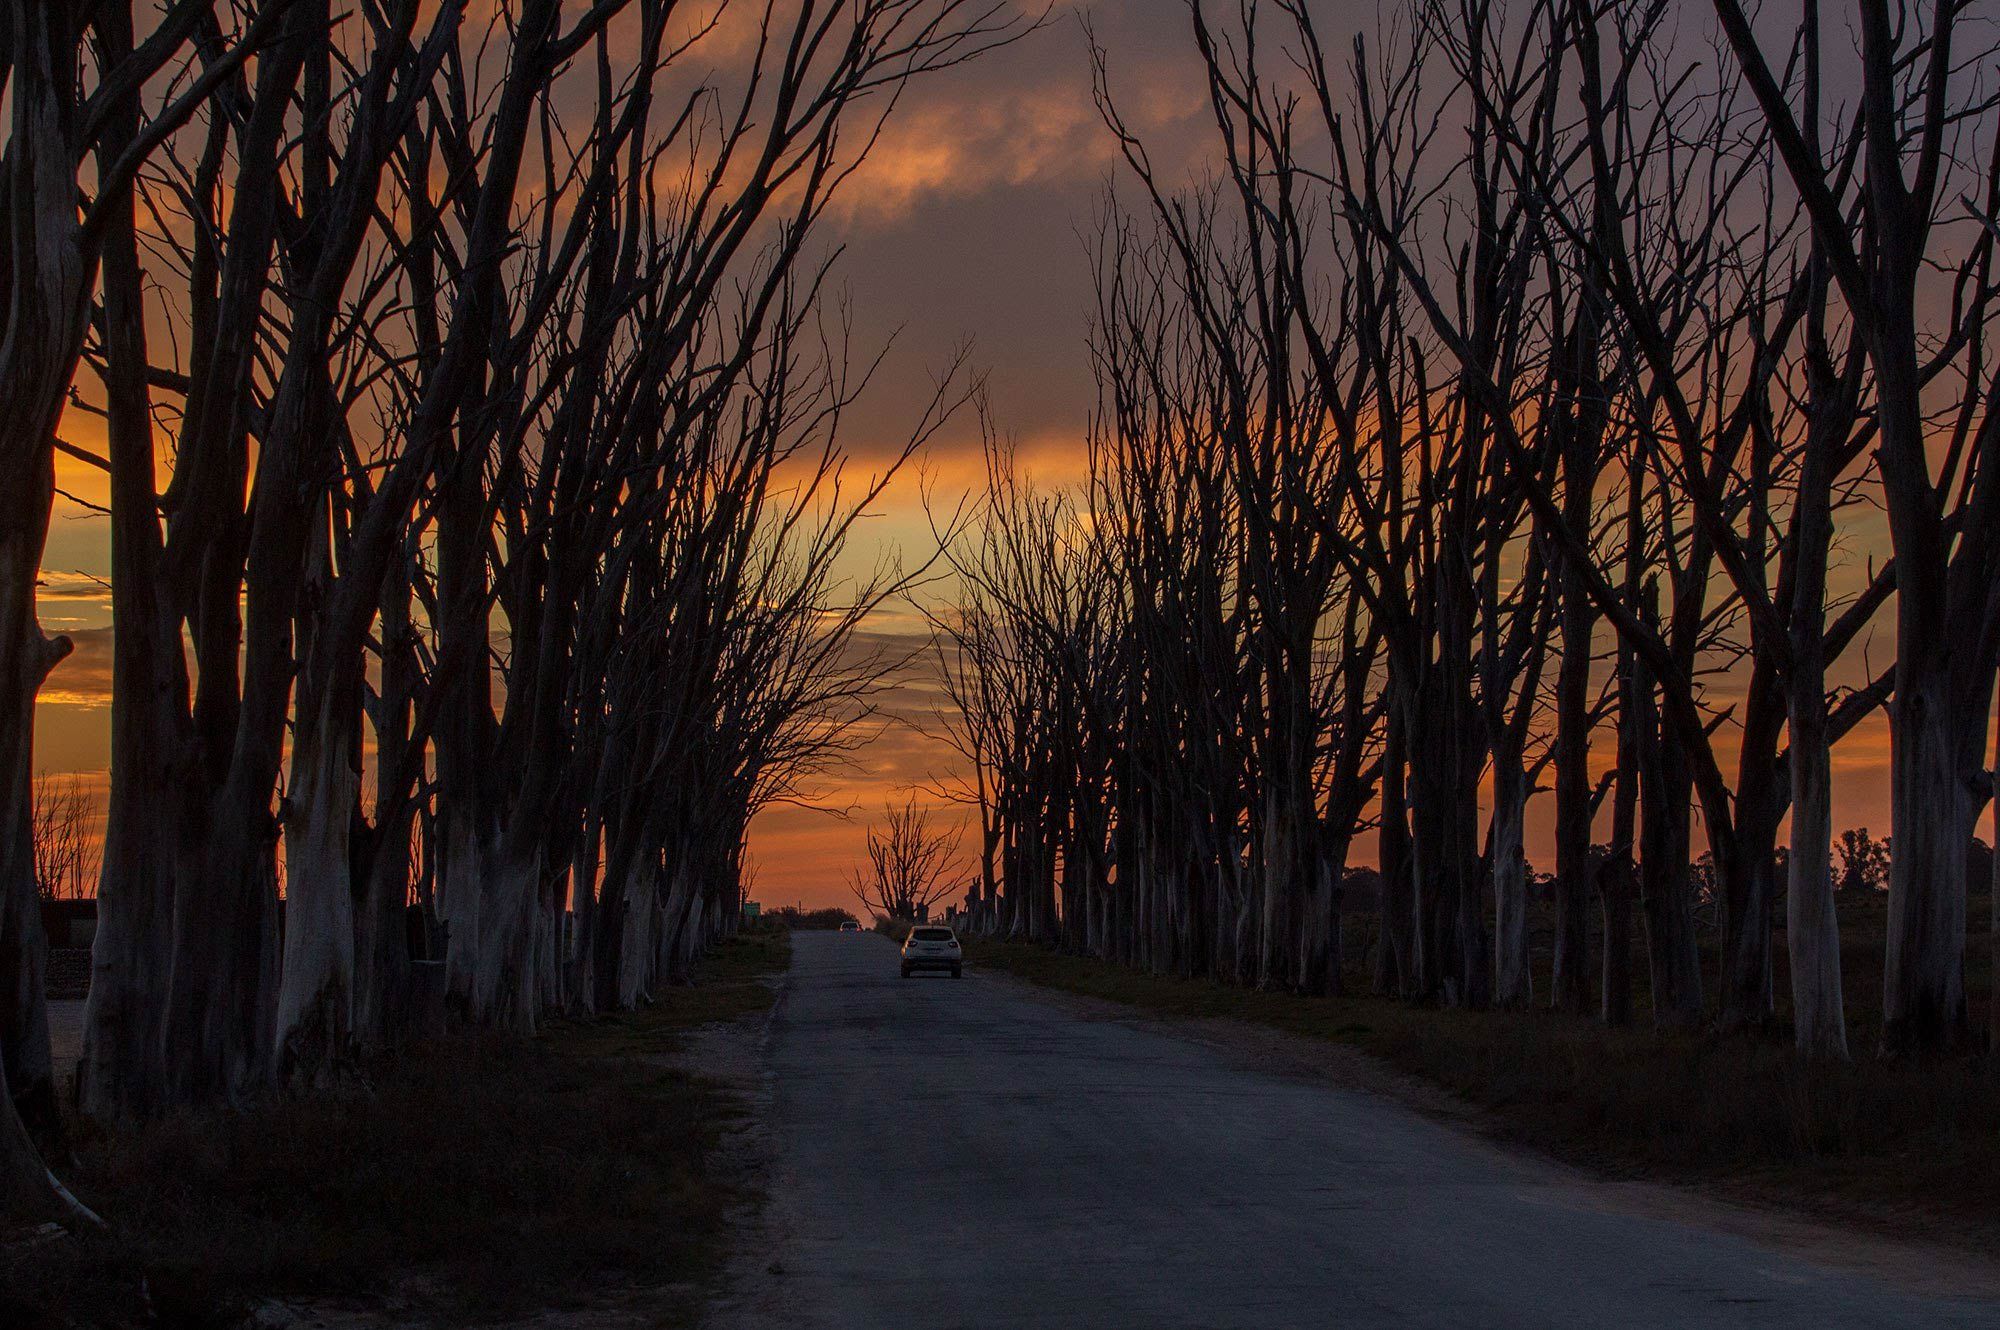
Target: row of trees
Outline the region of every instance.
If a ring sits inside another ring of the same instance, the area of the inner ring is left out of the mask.
[[[999,927],[1162,970],[1321,992],[1340,988],[1340,885],[1356,839],[1372,833],[1385,887],[1375,987],[1466,1006],[1526,1005],[1540,988],[1559,1009],[1631,1020],[1633,941],[1641,939],[1656,1022],[1762,1028],[1774,1019],[1773,927],[1782,908],[1798,1047],[1821,1057],[1848,1055],[1831,863],[1831,748],[1886,703],[1893,753],[1885,1046],[1944,1048],[1966,1041],[1967,850],[1992,781],[1983,761],[2000,632],[2000,424],[1993,361],[2000,170],[1990,39],[1958,3],[1858,0],[1859,62],[1846,57],[1850,30],[1809,5],[1792,31],[1754,26],[1736,0],[1716,0],[1710,24],[1667,2],[1416,0],[1344,55],[1329,51],[1302,0],[1186,5],[1213,121],[1214,174],[1188,189],[1161,180],[1097,52],[1098,103],[1129,169],[1097,228],[1093,356],[1102,400],[1086,482],[1039,487],[993,442],[983,531],[952,548],[964,595],[936,618],[954,740],[976,768],[984,869],[974,910]],[[1554,799],[1556,925],[1551,974],[1530,973],[1524,811],[1545,790]],[[1699,964],[1690,865],[1698,832],[1715,864],[1723,957],[1711,982]],[[1893,614],[1893,663],[1866,650],[1872,627]],[[1596,967],[1588,953],[1593,908],[1605,939]]]
[[[115,636],[111,779],[79,1100],[109,1121],[320,1083],[449,1010],[479,1025],[526,1032],[542,1013],[640,1003],[737,917],[743,832],[752,815],[840,754],[876,685],[852,629],[900,580],[887,566],[857,582],[834,563],[887,473],[856,486],[844,462],[840,421],[864,385],[814,232],[911,79],[951,67],[1019,33],[1003,7],[962,0],[786,0],[703,7],[668,0],[512,3],[173,0],[138,31],[131,3],[10,5],[0,33],[0,78],[12,116],[0,161],[5,326],[0,351],[0,988],[0,1190],[18,1208],[55,1204],[32,1142],[54,1130],[29,811],[35,691],[67,647],[38,629],[33,602],[60,452],[107,475]],[[908,439],[916,448],[956,404],[952,374]],[[96,419],[104,448],[77,441]]]

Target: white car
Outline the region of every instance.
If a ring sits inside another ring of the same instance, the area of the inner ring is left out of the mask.
[[[950,928],[934,926],[918,926],[911,929],[902,948],[901,975],[906,979],[919,969],[948,970],[954,979],[961,976],[963,960],[961,946]]]
[[[844,933],[848,933],[852,932],[857,933],[861,931],[859,923],[852,920],[847,920],[840,923],[838,931]]]

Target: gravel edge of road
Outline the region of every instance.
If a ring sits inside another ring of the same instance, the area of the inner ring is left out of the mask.
[[[769,1062],[771,1043],[791,990],[792,974],[789,967],[764,978],[775,989],[771,1005],[757,1016],[705,1027],[683,1043],[677,1061],[682,1069],[722,1084],[744,1109],[742,1123],[727,1132],[716,1153],[744,1198],[730,1215],[725,1239],[729,1253],[710,1285],[709,1295],[696,1323],[704,1328],[748,1318],[768,1317],[777,1310],[766,1302],[781,1203],[776,1195],[779,1165],[770,1116],[774,1078]]]

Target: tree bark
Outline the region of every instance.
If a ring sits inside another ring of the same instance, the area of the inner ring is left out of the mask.
[[[417,828],[415,785],[422,778],[413,761],[413,698],[415,686],[408,564],[400,558],[392,564],[380,596],[381,683],[374,718],[376,777],[374,825],[361,828],[368,852],[360,857],[362,895],[355,908],[355,1000],[353,1022],[355,1037],[364,1049],[388,1047],[401,1039],[412,1015],[410,920],[411,856]]]
[[[88,1116],[117,1122],[156,1113],[165,1098],[164,1031],[175,886],[171,846],[183,791],[194,775],[186,761],[188,684],[177,621],[164,590],[161,543],[143,294],[131,194],[108,203],[102,268],[102,337],[110,492],[112,642],[111,769],[77,1100]],[[106,5],[97,27],[107,55],[120,56],[131,49],[129,6]],[[113,107],[114,126],[98,154],[99,170],[110,170],[114,145],[128,144],[138,125],[135,99]]]
[[[1689,872],[1690,819],[1693,791],[1678,733],[1661,725],[1654,679],[1643,658],[1635,654],[1632,699],[1637,712],[1639,781],[1642,798],[1639,895],[1645,924],[1654,1024],[1660,1028],[1691,1030],[1700,1023],[1703,1012],[1702,979]]]
[[[1785,720],[1775,668],[1762,658],[1754,664],[1744,707],[1743,760],[1737,785],[1733,853],[1716,852],[1716,868],[1724,906],[1720,1025],[1725,1031],[1766,1029],[1774,1018],[1772,926],[1775,901],[1775,857],[1777,837],[1788,794],[1779,781],[1774,763],[1762,757],[1777,752],[1777,732]]]
[[[1634,851],[1637,831],[1638,769],[1637,751],[1639,711],[1633,704],[1634,669],[1631,653],[1620,650],[1618,664],[1622,678],[1616,778],[1611,840],[1605,859],[1597,866],[1596,881],[1602,908],[1602,967],[1601,1018],[1609,1028],[1629,1027],[1633,1019],[1632,944],[1632,899],[1636,889]]]
[[[1960,763],[1962,713],[1954,704],[1949,657],[1950,629],[1906,608],[1916,597],[1905,590],[1899,597],[1899,653],[1891,725],[1891,806],[1894,829],[1888,919],[1883,1044],[1892,1053],[1940,1050],[1962,1045],[1969,1034],[1963,968],[1966,920],[1965,865],[1975,808],[1968,778]]]
[[[1990,973],[1994,976],[1989,1006],[1988,1053],[2000,1052],[2000,788],[1995,788],[1991,798],[1993,817],[1993,834],[1989,859],[1989,955]],[[1996,724],[1994,739],[1994,769],[1996,781],[2000,781],[2000,724]]]
[[[1380,922],[1375,972],[1376,993],[1410,995],[1416,983],[1413,972],[1414,924],[1412,906],[1410,832],[1404,792],[1408,758],[1402,709],[1396,704],[1392,677],[1387,736],[1384,749],[1380,824],[1379,828]]]
[[[299,1090],[317,1087],[351,1061],[354,1049],[355,937],[352,828],[358,813],[359,774],[352,739],[355,722],[332,691],[313,699],[301,688],[301,700],[307,707],[295,731],[285,833],[286,889],[283,958],[275,1027],[276,1074],[281,1082]]]
[[[1524,849],[1524,827],[1528,777],[1517,752],[1494,751],[1494,789],[1489,842],[1496,915],[1495,944],[1495,1005],[1507,1008],[1526,1008],[1533,1003],[1533,989],[1527,942],[1527,868]]]
[[[1787,704],[1791,822],[1786,914],[1796,1047],[1808,1057],[1846,1060],[1848,1051],[1844,1014],[1839,933],[1830,860],[1832,834],[1830,745],[1825,698],[1825,570],[1831,535],[1828,441],[1812,436],[1801,469],[1795,523],[1797,558],[1791,612]]]
[[[1590,877],[1591,785],[1587,769],[1590,721],[1588,693],[1594,619],[1580,570],[1570,566],[1573,560],[1566,554],[1561,562],[1561,652],[1557,682],[1555,754],[1556,844],[1556,930],[1552,1002],[1555,1009],[1575,1015],[1587,1014],[1590,1007],[1587,918]],[[1565,496],[1565,508],[1579,508],[1587,525],[1590,499],[1586,491]],[[1580,481],[1573,474],[1565,484],[1576,492]]]
[[[50,669],[69,652],[68,638],[45,638],[36,615],[36,591],[54,498],[54,439],[83,339],[97,263],[78,226],[77,141],[80,126],[77,18],[66,5],[25,5],[7,17],[12,121],[2,165],[9,173],[1,185],[9,210],[7,244],[0,251],[0,434],[0,681],[0,1065],[6,1073],[9,1104],[0,1110],[0,1181],[34,1190],[32,1161],[15,1157],[16,1105],[35,1119],[53,1115],[53,1093],[42,977],[45,959],[32,845],[33,723],[36,696]]]

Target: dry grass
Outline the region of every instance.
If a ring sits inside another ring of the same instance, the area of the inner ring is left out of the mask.
[[[131,1134],[86,1138],[73,1186],[113,1224],[110,1235],[0,1252],[0,1325],[226,1324],[262,1296],[356,1298],[368,1303],[391,1290],[401,1311],[449,1320],[484,1319],[580,1302],[611,1287],[685,1285],[690,1318],[698,1282],[716,1267],[726,1211],[739,1196],[709,1165],[713,1144],[739,1110],[720,1089],[666,1064],[677,1036],[689,1027],[755,1010],[771,1001],[758,976],[787,963],[788,939],[773,933],[730,940],[698,968],[697,981],[644,1012],[554,1025],[533,1041],[456,1037],[371,1069],[366,1082],[338,1095],[274,1102],[249,1112],[185,1114]]]
[[[1472,1109],[1477,1124],[1499,1135],[1614,1173],[1721,1184],[1739,1197],[1800,1207],[1903,1233],[1915,1232],[1989,1252],[2000,1250],[2000,1059],[1981,1057],[1891,1061],[1872,1056],[1880,1006],[1857,1001],[1856,1061],[1844,1066],[1813,1065],[1795,1056],[1782,1033],[1769,1039],[1607,1030],[1598,1023],[1539,1011],[1475,1013],[1433,1009],[1375,996],[1316,999],[1157,976],[1023,944],[969,942],[968,960],[1033,982],[1182,1019],[1227,1018],[1357,1047],[1452,1093]],[[1849,968],[1849,992],[1879,980],[1879,959],[1872,974],[1861,964]],[[1865,953],[1870,921],[1863,917],[1848,945]]]

